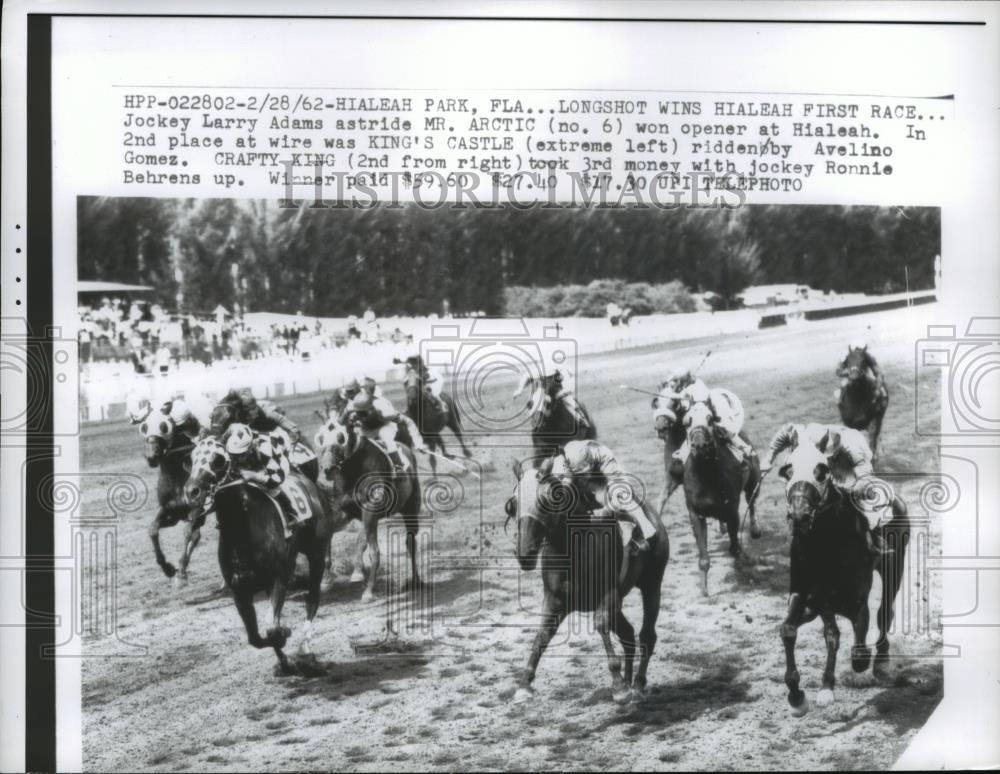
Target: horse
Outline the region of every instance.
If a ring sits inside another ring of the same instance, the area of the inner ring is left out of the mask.
[[[888,485],[876,479],[862,479],[850,491],[834,484],[825,456],[816,449],[804,444],[784,463],[779,474],[786,480],[787,515],[791,526],[790,587],[787,616],[779,629],[786,656],[785,681],[793,714],[800,717],[809,710],[807,697],[800,688],[794,653],[798,627],[818,617],[823,620],[827,659],[816,704],[824,707],[834,701],[835,667],[840,635],[836,615],[850,619],[855,637],[851,661],[854,672],[864,672],[871,663],[874,675],[881,680],[888,676],[889,644],[887,632],[892,623],[895,599],[901,585],[910,529],[906,505],[890,494]],[[860,506],[874,499],[891,506],[892,518],[878,528],[891,553],[873,555],[866,543],[867,521]],[[875,571],[882,579],[881,603],[877,615],[878,633],[875,658],[866,642],[869,623],[868,599]]]
[[[648,665],[657,639],[655,626],[660,610],[661,586],[669,556],[669,537],[658,516],[642,505],[657,531],[648,549],[629,559],[624,569],[625,553],[616,519],[607,509],[601,509],[591,494],[583,494],[575,483],[552,475],[552,458],[535,468],[514,463],[515,487],[505,506],[505,531],[510,521],[517,521],[515,552],[521,569],[527,572],[535,569],[541,556],[543,622],[535,638],[524,670],[518,676],[514,701],[528,700],[540,658],[565,617],[572,611],[592,611],[607,655],[614,701],[622,703],[646,691]],[[643,623],[639,635],[640,659],[633,679],[633,666],[636,647],[635,630],[622,611],[623,598],[635,587],[642,595]],[[624,671],[609,636],[614,631],[624,648]]]
[[[232,470],[230,458],[219,441],[211,436],[199,442],[192,454],[192,470],[185,487],[185,494],[190,501],[203,506],[209,496],[217,516],[219,535],[218,557],[221,573],[232,593],[235,605],[246,630],[249,644],[258,649],[274,648],[280,673],[291,674],[296,671],[283,650],[292,632],[280,622],[288,583],[293,573],[297,555],[304,554],[308,562],[306,616],[298,652],[305,658],[297,666],[310,672],[317,671],[311,643],[314,621],[318,610],[325,555],[333,530],[333,518],[315,484],[299,472],[292,471],[293,486],[290,498],[311,515],[291,526],[291,537],[285,537],[285,517],[279,504],[263,488],[247,482]],[[271,624],[263,638],[259,632],[253,595],[261,592],[269,594],[272,610]]]
[[[416,560],[416,534],[419,528],[421,493],[414,455],[408,445],[399,444],[400,457],[408,462],[409,469],[398,474],[385,449],[353,428],[339,423],[338,419],[330,418],[322,431],[317,433],[316,442],[320,449],[319,464],[322,476],[331,483],[340,500],[341,508],[347,517],[360,520],[364,528],[369,556],[369,568],[361,601],[366,603],[374,600],[374,589],[380,562],[380,551],[378,543],[378,522],[398,512],[402,516],[406,533],[406,544],[411,566],[410,587],[415,590],[423,585],[419,577]]]
[[[157,497],[159,506],[148,528],[157,563],[167,577],[173,579],[177,587],[186,585],[188,578],[188,567],[194,550],[200,541],[200,528],[205,520],[199,509],[192,507],[185,497],[184,488],[190,463],[189,453],[194,447],[192,440],[184,433],[177,431],[169,415],[159,412],[151,415],[141,423],[139,428],[144,438],[144,456],[150,468],[158,468]],[[184,548],[179,561],[179,568],[167,561],[160,545],[159,533],[162,529],[176,525],[184,521]]]
[[[417,369],[410,367],[406,372],[404,379],[407,403],[406,413],[416,425],[430,451],[440,450],[445,457],[451,458],[446,449],[441,433],[445,428],[450,429],[458,441],[466,458],[471,456],[465,443],[461,418],[454,400],[448,393],[442,392],[439,399],[446,411],[442,412],[424,388],[423,380]],[[436,474],[436,457],[430,454],[430,462],[432,473]]]
[[[708,551],[706,517],[718,518],[725,526],[730,540],[729,554],[736,559],[742,552],[739,539],[739,509],[741,491],[746,498],[752,536],[759,537],[760,528],[756,518],[755,503],[761,477],[759,461],[755,454],[750,456],[747,480],[743,480],[743,467],[726,444],[719,441],[710,408],[703,403],[696,403],[688,410],[684,421],[688,428],[689,453],[683,467],[683,484],[687,509],[698,548],[701,592],[704,596],[708,595],[707,579],[710,562]]]
[[[849,346],[847,355],[837,368],[837,376],[842,378],[841,388],[837,391],[838,407],[842,423],[849,428],[860,430],[866,433],[874,457],[877,453],[877,445],[889,400],[889,394],[883,380],[872,375],[871,370],[875,365],[874,358],[869,354],[866,346]]]
[[[533,394],[531,405],[531,434],[536,459],[544,459],[559,453],[567,442],[574,440],[597,440],[597,428],[583,404],[578,402],[579,410],[587,422],[580,422],[565,405],[564,401],[556,397],[560,388],[558,380],[553,376],[545,376],[539,382]]]

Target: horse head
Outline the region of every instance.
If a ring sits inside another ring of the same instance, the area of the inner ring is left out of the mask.
[[[870,357],[867,350],[867,345],[849,345],[847,354],[844,359],[840,364],[837,371],[838,376],[845,378],[852,382],[865,377],[870,363]]]
[[[691,456],[696,459],[701,460],[715,459],[717,452],[714,419],[711,409],[704,403],[696,403],[689,408],[684,417],[684,424],[687,428],[687,433]]]
[[[201,507],[206,499],[221,484],[225,482],[231,472],[231,460],[222,443],[214,436],[207,436],[196,444],[191,453],[191,469],[184,490],[185,498],[193,505]]]
[[[144,454],[149,467],[153,468],[157,467],[165,454],[169,449],[173,441],[175,429],[174,423],[168,414],[162,411],[157,411],[150,414],[141,422],[139,429],[144,439]]]
[[[211,412],[209,422],[209,431],[212,435],[220,437],[224,434],[225,430],[233,423],[239,421],[239,412],[236,404],[225,399],[215,405]]]
[[[340,422],[339,417],[329,416],[325,424],[314,435],[314,447],[318,450],[319,468],[321,474],[328,480],[333,480],[340,470],[344,462],[351,452],[353,434],[350,428]]]
[[[407,412],[412,416],[419,416],[418,411],[420,404],[420,400],[423,389],[423,381],[419,372],[415,367],[408,365],[403,381],[406,396],[407,406]]]
[[[825,455],[810,443],[803,443],[797,447],[782,466],[778,474],[786,481],[787,516],[792,525],[793,533],[806,534],[814,527],[817,516],[828,497],[832,480],[830,469]]]
[[[552,474],[552,460],[550,459],[537,468],[523,468],[519,463],[515,463],[514,470],[516,480],[513,492],[505,505],[506,517],[505,528],[510,521],[516,520],[517,532],[515,552],[522,570],[529,571],[535,568],[538,556],[544,544],[555,536],[557,530],[562,529],[568,516],[573,512],[579,500],[577,490],[569,480]]]

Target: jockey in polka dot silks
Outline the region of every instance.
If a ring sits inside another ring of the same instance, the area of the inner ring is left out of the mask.
[[[226,451],[230,458],[233,471],[242,477],[245,481],[256,484],[262,488],[278,502],[283,510],[287,525],[291,526],[296,520],[295,512],[290,499],[283,488],[291,470],[287,455],[275,449],[270,435],[253,431],[247,424],[233,423],[226,431],[222,440]]]
[[[628,522],[632,525],[631,534],[626,536],[638,551],[648,548],[647,540],[656,535],[656,528],[644,511],[640,494],[633,485],[634,479],[627,474],[609,447],[597,441],[575,440],[567,443],[562,453],[555,458],[552,470],[553,475],[572,477],[577,484],[597,497],[620,522]]]

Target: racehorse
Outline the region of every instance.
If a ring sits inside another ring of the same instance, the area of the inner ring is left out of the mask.
[[[531,412],[532,440],[536,459],[540,460],[558,454],[570,440],[597,440],[596,426],[582,403],[578,403],[581,414],[585,417],[586,422],[579,421],[566,406],[563,400],[555,398],[560,388],[560,382],[553,376],[541,377],[532,397]]]
[[[306,616],[298,651],[308,660],[298,665],[311,671],[316,670],[311,644],[313,624],[318,609],[325,554],[333,531],[333,520],[316,485],[298,471],[291,471],[294,493],[290,496],[310,515],[292,525],[290,538],[285,536],[285,519],[280,505],[261,487],[246,482],[232,470],[230,459],[223,446],[212,436],[199,442],[192,454],[192,470],[184,490],[188,499],[202,507],[209,496],[218,519],[219,539],[218,557],[222,574],[233,595],[234,602],[247,632],[249,644],[256,648],[273,647],[282,674],[296,672],[283,650],[291,631],[280,623],[288,583],[294,570],[297,554],[304,554],[308,561]],[[269,594],[273,619],[264,637],[259,632],[253,596],[261,592]]]
[[[887,632],[892,623],[894,603],[901,584],[910,528],[905,504],[890,494],[888,485],[876,479],[863,479],[849,491],[834,484],[825,457],[816,449],[804,444],[783,465],[780,472],[786,483],[786,497],[792,536],[788,613],[780,629],[786,656],[785,681],[793,714],[801,715],[808,711],[808,702],[800,687],[794,653],[798,628],[818,616],[823,620],[827,658],[817,702],[822,707],[834,701],[835,667],[839,641],[838,614],[850,619],[856,640],[852,650],[852,669],[863,673],[871,662],[877,678],[888,677],[889,643]],[[867,546],[865,536],[868,524],[859,504],[875,499],[891,505],[893,517],[879,528],[890,553],[874,555]],[[875,571],[882,579],[881,603],[877,614],[878,636],[874,661],[866,640],[869,623],[868,599]]]
[[[416,534],[419,528],[419,513],[421,505],[421,494],[414,455],[408,446],[399,444],[400,456],[408,462],[409,470],[397,472],[387,453],[381,446],[355,430],[353,426],[340,424],[339,420],[331,418],[315,439],[320,451],[319,463],[321,474],[331,483],[340,500],[341,508],[348,518],[360,519],[364,528],[369,556],[369,567],[361,602],[370,602],[374,597],[374,589],[380,562],[380,551],[378,543],[378,524],[380,520],[396,513],[402,516],[406,533],[406,544],[411,566],[411,587],[415,589],[421,586],[416,560]]]
[[[417,369],[409,367],[404,377],[404,384],[407,400],[407,414],[417,426],[430,451],[440,450],[445,457],[451,458],[446,449],[442,436],[443,429],[450,429],[457,439],[466,458],[470,457],[470,453],[465,443],[460,415],[452,397],[443,391],[440,395],[440,400],[446,410],[442,412],[424,388],[423,380]],[[431,472],[436,474],[436,457],[430,454]]]
[[[607,654],[614,701],[627,702],[634,692],[645,693],[648,665],[657,639],[655,626],[660,610],[661,587],[669,555],[669,538],[660,518],[643,505],[656,530],[648,549],[629,559],[624,569],[625,552],[616,519],[606,510],[601,508],[592,495],[584,495],[576,484],[552,475],[551,458],[536,468],[523,468],[519,462],[513,466],[516,482],[512,496],[507,500],[505,528],[514,519],[517,525],[516,554],[522,571],[534,570],[540,554],[543,586],[543,622],[535,638],[525,669],[519,676],[514,701],[522,701],[530,697],[538,664],[550,640],[571,611],[592,611]],[[642,595],[643,623],[639,635],[640,659],[633,680],[633,664],[636,647],[635,630],[622,612],[623,599],[635,587]],[[624,649],[624,674],[609,633],[616,633]]]
[[[696,403],[688,410],[684,421],[688,428],[689,453],[683,469],[683,483],[687,508],[698,548],[702,595],[708,596],[707,578],[710,565],[707,543],[706,517],[718,518],[726,527],[730,541],[729,554],[735,558],[741,554],[739,535],[739,511],[741,490],[746,497],[751,533],[756,538],[762,533],[756,518],[755,505],[761,475],[759,461],[755,455],[750,455],[748,480],[743,481],[744,469],[727,445],[717,438],[710,407],[703,403]]]
[[[149,526],[149,535],[152,542],[157,563],[167,577],[172,578],[177,587],[187,584],[189,563],[194,550],[200,540],[200,528],[204,521],[199,508],[193,508],[185,497],[184,488],[190,463],[190,452],[194,447],[192,440],[185,434],[177,431],[169,415],[159,412],[151,415],[139,425],[144,439],[144,454],[149,467],[159,469],[157,492],[159,507]],[[166,559],[160,545],[159,533],[164,528],[173,526],[182,521],[185,523],[184,530],[185,545],[177,568]]]
[[[863,431],[867,434],[873,457],[877,454],[877,445],[889,399],[888,391],[883,381],[874,377],[869,370],[875,363],[866,346],[849,346],[847,355],[838,367],[837,374],[842,380],[842,385],[838,392],[838,406],[842,423],[847,427]]]

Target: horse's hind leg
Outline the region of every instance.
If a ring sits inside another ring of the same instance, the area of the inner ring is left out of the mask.
[[[612,612],[613,604],[612,600],[607,598],[597,608],[594,614],[596,628],[601,638],[607,655],[608,667],[612,680],[612,697],[615,702],[622,703],[628,701],[631,693],[629,684],[624,681],[622,674],[622,661],[615,652],[610,633],[617,620],[617,612]],[[632,633],[634,639],[634,629]]]
[[[409,589],[415,591],[423,587],[423,583],[420,578],[418,571],[418,566],[416,554],[416,536],[419,529],[419,519],[417,515],[404,514],[403,516],[406,533],[406,546],[410,563],[411,577],[408,585]]]
[[[238,591],[234,590],[233,597],[238,612],[244,624],[249,644],[254,647],[260,649],[273,646],[274,642],[270,635],[266,638],[262,637],[259,632],[256,612],[253,602],[253,593],[242,590]]]
[[[871,662],[872,651],[866,642],[869,625],[869,611],[867,598],[858,602],[858,609],[852,620],[852,626],[854,633],[854,644],[852,648],[851,661],[853,671],[859,673],[864,672]]]
[[[517,689],[513,698],[515,702],[526,701],[532,694],[531,685],[535,677],[538,664],[547,646],[566,616],[566,606],[564,601],[546,592],[543,602],[542,610],[543,620],[534,640],[526,666],[517,679]]]
[[[286,593],[286,581],[280,578],[275,580],[271,590],[270,597],[272,612],[271,626],[267,631],[267,638],[271,643],[279,662],[279,668],[283,674],[289,674],[293,671],[283,650],[284,646],[291,634],[290,629],[281,625],[281,616]]]
[[[836,620],[835,614],[828,612],[821,614],[824,626],[824,637],[827,648],[827,659],[822,678],[822,688],[817,697],[817,704],[822,707],[833,703],[834,697],[836,658],[840,641],[840,632]]]
[[[660,600],[662,577],[662,572],[660,572],[654,583],[641,587],[643,610],[643,623],[639,634],[640,646],[639,664],[633,683],[633,688],[640,693],[645,693],[647,681],[647,668],[657,640],[655,626],[660,610]]]
[[[624,664],[623,677],[626,687],[631,686],[633,679],[634,656],[636,647],[634,628],[625,616],[620,607],[613,623],[615,633],[618,637],[622,645],[624,653]]]
[[[892,625],[894,616],[894,604],[903,580],[905,551],[910,531],[906,528],[899,530],[884,529],[884,536],[889,547],[893,549],[892,553],[882,555],[878,560],[882,565],[877,569],[882,578],[882,591],[880,607],[877,614],[878,636],[872,673],[878,678],[885,678],[889,676],[888,666],[890,662],[888,633]],[[899,503],[905,515],[905,506]]]
[[[739,513],[737,512],[728,514],[725,523],[727,530],[730,543],[729,552],[732,557],[737,558],[741,556],[742,552],[739,537]]]

